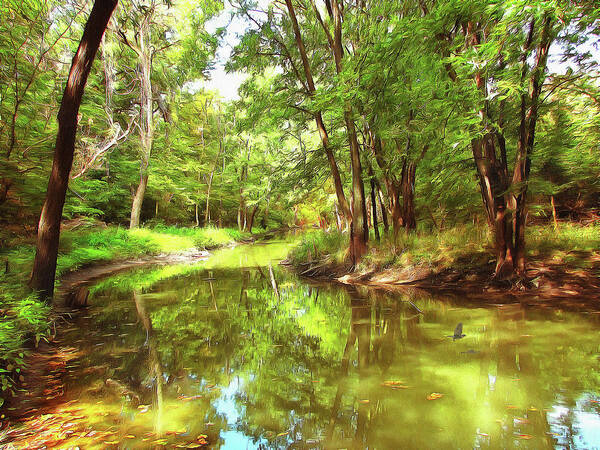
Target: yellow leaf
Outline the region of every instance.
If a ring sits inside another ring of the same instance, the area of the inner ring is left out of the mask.
[[[435,400],[443,397],[443,394],[434,392],[426,396],[427,400]]]
[[[387,380],[382,383],[383,386],[389,387],[393,386],[397,386],[405,384],[403,381],[399,380]]]

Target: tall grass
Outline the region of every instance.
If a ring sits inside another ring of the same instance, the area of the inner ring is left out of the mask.
[[[378,270],[397,267],[424,265],[438,271],[449,268],[466,269],[487,265],[494,261],[495,256],[491,233],[487,226],[460,225],[443,231],[433,231],[421,230],[411,233],[400,232],[396,237],[392,233],[382,234],[381,241],[377,242],[371,237],[367,254],[361,260],[357,270]],[[530,259],[543,258],[560,258],[573,264],[585,265],[583,255],[600,251],[600,225],[583,226],[575,224],[561,224],[558,230],[549,225],[528,227],[526,238],[527,251]],[[293,265],[313,260],[320,260],[329,254],[333,262],[343,263],[348,255],[349,236],[345,233],[316,231],[307,234],[298,246],[290,253],[289,258]]]
[[[288,260],[295,265],[305,262],[320,260],[326,257],[330,257],[334,263],[343,263],[346,258],[348,239],[348,234],[335,231],[329,232],[315,231],[305,233],[298,245],[292,249],[288,256]]]

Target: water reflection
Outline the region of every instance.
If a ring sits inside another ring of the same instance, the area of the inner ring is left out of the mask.
[[[91,312],[65,337],[86,352],[71,371],[66,394],[97,414],[90,418],[96,428],[113,432],[116,439],[130,447],[168,444],[187,445],[204,441],[216,448],[443,448],[468,447],[501,448],[588,448],[600,445],[598,426],[600,420],[597,316],[526,308],[519,304],[480,308],[462,305],[460,300],[434,298],[415,289],[393,295],[365,289],[306,284],[275,264],[284,251],[273,245],[263,248],[233,250],[201,265],[145,269],[107,279],[90,290]],[[462,326],[461,339],[453,339],[459,322]]]

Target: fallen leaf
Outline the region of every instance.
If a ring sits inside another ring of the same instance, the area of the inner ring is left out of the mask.
[[[434,392],[426,396],[427,400],[435,400],[443,397],[443,394]]]
[[[528,440],[533,438],[533,436],[532,435],[524,434],[519,434],[518,437],[520,439]]]
[[[403,381],[399,380],[387,380],[382,383],[382,385],[388,387],[399,386],[405,384]]]

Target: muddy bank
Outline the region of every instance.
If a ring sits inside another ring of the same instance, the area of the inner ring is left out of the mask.
[[[308,262],[293,266],[287,261],[282,263],[289,266],[302,277],[353,285],[360,285],[389,290],[398,290],[410,286],[432,292],[452,294],[493,302],[521,301],[525,299],[532,302],[577,305],[590,309],[600,308],[600,255],[581,254],[579,260],[582,265],[578,266],[551,259],[534,260],[529,263],[526,279],[498,280],[492,277],[494,266],[491,262],[480,266],[460,269],[440,269],[426,265],[380,269],[368,269],[360,271],[352,271],[351,267],[334,263],[327,258],[319,261]]]

